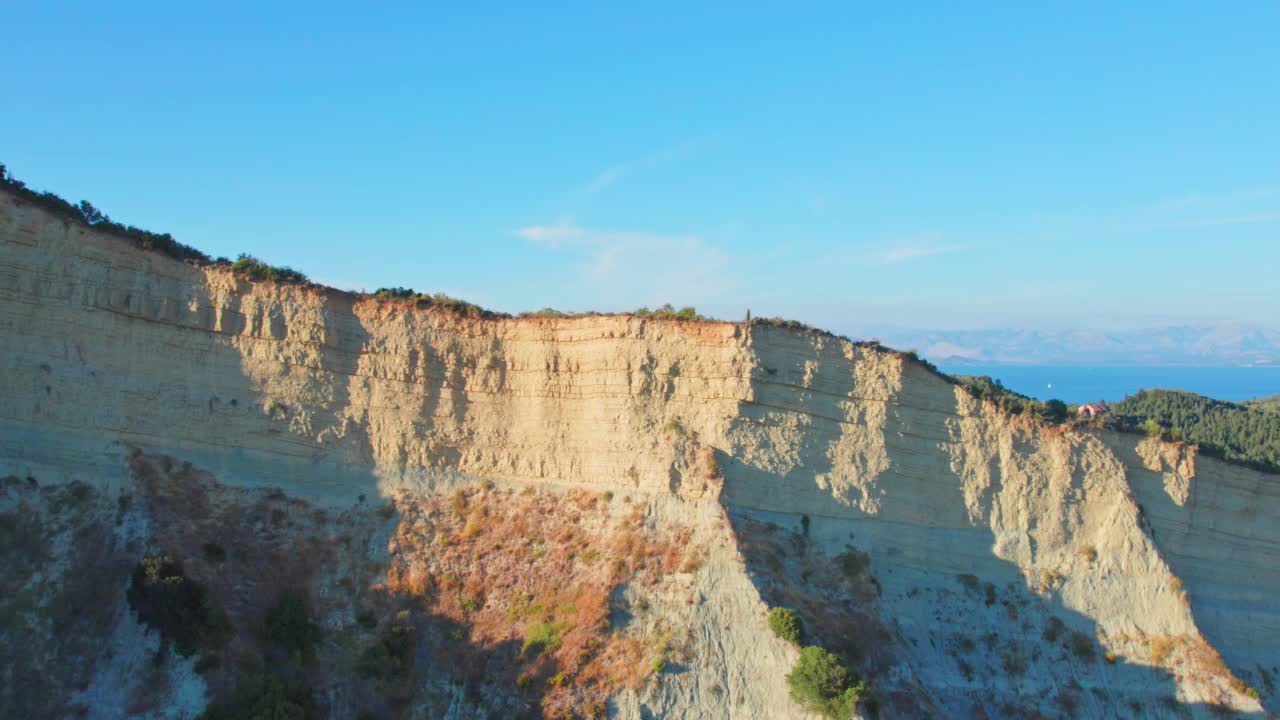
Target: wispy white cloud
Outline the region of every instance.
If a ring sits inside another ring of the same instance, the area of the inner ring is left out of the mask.
[[[672,303],[694,303],[717,298],[734,286],[729,253],[695,234],[674,234],[646,231],[583,228],[567,217],[550,224],[529,226],[518,229],[514,234],[532,243],[563,254],[572,262],[577,282],[602,302],[629,305]]]
[[[1190,229],[1194,228],[1252,224],[1276,222],[1280,221],[1280,213],[1253,213],[1251,214],[1232,215],[1217,217],[1206,217],[1160,222],[1122,224],[1114,227],[1115,230],[1129,232],[1144,232],[1164,230]]]
[[[1105,231],[1136,233],[1258,224],[1280,222],[1280,213],[1277,209],[1277,201],[1280,197],[1280,185],[1265,185],[1215,193],[1190,193],[1133,208],[1123,220],[1104,226]]]
[[[886,249],[881,255],[882,261],[886,264],[896,264],[943,254],[955,252],[966,249],[962,246],[934,246],[930,247],[918,246],[904,246]]]
[[[600,193],[614,184],[626,175],[684,157],[698,150],[704,143],[703,139],[699,138],[685,141],[637,159],[616,164],[607,168],[598,174],[585,188],[585,193],[589,195]]]
[[[571,218],[562,217],[553,225],[539,225],[525,227],[516,231],[516,235],[533,243],[554,248],[583,237],[583,231],[574,224]]]
[[[891,265],[972,249],[973,245],[955,244],[944,244],[942,235],[938,233],[922,233],[904,238],[876,248],[879,260],[882,264]]]
[[[620,164],[611,167],[598,174],[586,188],[586,193],[592,195],[601,192],[613,184],[625,174],[631,166],[624,164]]]
[[[1263,185],[1240,188],[1229,191],[1213,193],[1192,192],[1157,202],[1148,207],[1152,209],[1198,209],[1238,205],[1280,197],[1280,185]]]

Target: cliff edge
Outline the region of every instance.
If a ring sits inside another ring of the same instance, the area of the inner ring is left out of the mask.
[[[767,629],[768,607],[796,607],[816,643],[837,647],[872,688],[867,708],[883,717],[1096,717],[1264,716],[1280,707],[1275,681],[1280,670],[1280,478],[1194,454],[1194,448],[1116,433],[1055,428],[1003,414],[906,355],[833,337],[765,325],[659,320],[622,316],[480,319],[317,287],[251,282],[224,267],[185,264],[60,218],[0,191],[0,478],[6,477],[0,508],[12,537],[40,538],[4,580],[4,645],[29,656],[0,658],[8,676],[49,685],[41,699],[10,689],[0,706],[56,717],[78,705],[90,717],[187,717],[238,692],[247,664],[220,650],[221,667],[207,667],[156,640],[125,600],[130,568],[146,552],[180,555],[187,572],[220,595],[233,627],[258,627],[276,593],[299,591],[325,629],[317,658],[299,666],[324,716],[497,717],[567,711],[625,717],[805,717],[783,680],[798,651]],[[403,611],[421,640],[400,685],[349,678],[350,662],[392,629]],[[102,646],[68,645],[55,611],[85,567],[110,570],[98,592],[116,598],[82,633]],[[538,593],[562,593],[497,562],[510,558],[591,592],[540,603]],[[129,669],[145,650],[167,658],[160,679]],[[468,671],[441,660],[430,633],[447,633]],[[534,622],[561,629],[541,648],[527,645]],[[244,656],[269,654],[261,639],[229,640]],[[51,675],[50,666],[80,658],[83,671]],[[212,543],[240,564],[210,559]],[[532,538],[557,549],[534,558]],[[520,523],[521,515],[544,518],[544,529]]]

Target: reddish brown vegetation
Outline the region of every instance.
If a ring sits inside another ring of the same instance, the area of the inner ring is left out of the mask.
[[[468,488],[446,495],[399,502],[401,520],[389,547],[392,557],[383,590],[394,595],[414,597],[416,609],[465,629],[470,643],[443,648],[473,681],[513,687],[530,703],[537,698],[545,717],[590,717],[603,715],[608,694],[622,687],[637,687],[649,673],[656,640],[611,627],[611,599],[622,586],[655,588],[667,574],[693,571],[701,564],[687,527],[659,531],[648,526],[640,506],[622,518],[610,517],[605,501],[582,490],[561,494]]]
[[[206,473],[167,458],[133,454],[131,460],[155,549],[180,559],[189,576],[205,584],[222,605],[235,631],[218,664],[204,672],[216,698],[226,699],[261,660],[282,662],[261,631],[268,608],[286,591],[303,593],[313,615],[330,627],[310,662],[294,668],[314,687],[341,687],[345,706],[395,716],[410,706],[425,677],[459,682],[517,717],[603,717],[607,697],[621,688],[636,688],[652,674],[654,660],[666,652],[670,633],[637,632],[611,620],[623,597],[657,591],[669,575],[696,571],[703,562],[691,529],[667,523],[659,530],[648,521],[644,504],[578,491],[564,493],[472,487],[329,515],[279,491],[225,487]],[[384,561],[368,541],[391,521],[395,524]]]

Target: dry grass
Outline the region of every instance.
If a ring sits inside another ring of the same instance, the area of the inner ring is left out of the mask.
[[[1093,545],[1087,544],[1082,546],[1078,549],[1076,554],[1084,559],[1091,564],[1097,561],[1098,554],[1096,549]]]
[[[1148,638],[1149,650],[1148,659],[1153,665],[1164,667],[1177,649],[1179,645],[1180,638],[1169,636],[1153,636]]]
[[[382,591],[414,599],[417,610],[463,627],[470,646],[491,655],[470,679],[508,687],[539,704],[544,717],[592,717],[604,713],[606,696],[623,687],[637,688],[651,672],[655,639],[632,635],[624,629],[611,627],[611,599],[620,587],[657,588],[672,573],[692,571],[702,564],[690,528],[649,528],[641,505],[621,518],[612,517],[598,495],[579,491],[567,493],[462,490],[447,497],[427,497],[398,503],[401,521],[390,545],[392,556]]]

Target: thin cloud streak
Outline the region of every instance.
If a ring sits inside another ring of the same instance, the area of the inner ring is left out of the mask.
[[[702,138],[688,140],[637,159],[613,165],[600,173],[588,184],[584,190],[587,195],[595,195],[605,190],[627,175],[635,171],[647,169],[692,153],[699,149],[704,144]]]
[[[574,224],[571,218],[561,217],[555,225],[530,226],[517,230],[515,234],[520,237],[536,244],[551,248],[558,248],[571,241],[581,239],[584,235],[583,231]]]
[[[904,246],[892,248],[884,251],[881,255],[882,262],[888,265],[897,264],[939,255],[963,251],[972,246],[953,245],[955,246]]]
[[[895,265],[923,259],[972,249],[975,246],[963,244],[947,244],[943,242],[944,237],[940,232],[929,231],[903,237],[884,244],[869,246],[877,260],[884,265]]]
[[[734,287],[730,256],[721,248],[696,235],[630,230],[605,230],[579,227],[571,218],[565,217],[552,224],[526,226],[515,231],[515,235],[531,243],[563,254],[573,261],[577,281],[595,297],[616,304],[686,303],[717,299]]]
[[[1170,230],[1265,223],[1280,221],[1280,213],[1258,213],[1254,214],[1193,219],[1160,223],[1130,224],[1115,226],[1113,230],[1128,232],[1149,232],[1163,230]]]

